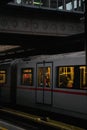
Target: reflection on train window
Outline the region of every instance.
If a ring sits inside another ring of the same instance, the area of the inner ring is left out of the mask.
[[[61,89],[61,87],[64,88],[72,88],[73,87],[74,79],[74,67],[59,67],[59,80],[58,81],[59,85],[58,85]]]
[[[28,68],[26,69],[22,69],[22,79],[21,77],[22,81],[22,85],[28,85],[32,86],[33,84],[33,69],[32,68]]]
[[[6,71],[4,70],[0,70],[0,83],[4,83],[2,84],[6,83]]]
[[[80,68],[80,88],[83,89],[87,89],[87,66],[80,66],[79,70]]]
[[[49,67],[39,67],[38,70],[38,87],[50,87],[50,80],[51,68]]]

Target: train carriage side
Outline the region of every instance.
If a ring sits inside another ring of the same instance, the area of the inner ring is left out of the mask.
[[[11,87],[10,82],[11,82],[10,78],[11,64],[9,63],[3,63],[1,64],[0,65],[0,102],[3,103],[9,103],[10,101],[10,85]]]
[[[16,102],[17,104],[26,106],[40,108],[40,105],[42,110],[42,108],[44,109],[44,105],[51,105],[52,103],[52,91],[51,93],[52,86],[52,82],[51,84],[52,78],[52,64],[54,63],[47,61],[49,60],[45,61],[44,63],[44,57],[42,61],[42,57],[39,56],[38,58],[35,58],[29,61],[24,61],[17,64],[17,87]],[[48,81],[49,80],[48,84],[47,82],[46,84],[46,77]],[[46,110],[48,108],[46,107],[45,107]],[[45,59],[46,60],[46,56]]]
[[[21,105],[27,106],[31,107],[32,105],[32,107],[35,106],[35,88],[36,76],[35,71],[36,73],[36,64],[34,62],[28,61],[21,61],[21,62],[17,64],[17,84],[16,99],[16,104]]]
[[[85,52],[75,52],[77,53],[73,53],[47,56],[38,56],[28,61],[24,61],[17,64],[17,86],[16,103],[22,105],[27,106],[34,107],[50,111],[68,115],[87,119],[87,87],[86,85],[84,89],[83,87],[87,82],[87,68],[85,65]],[[67,87],[65,87],[65,85],[67,82]],[[85,78],[80,78],[83,77]]]
[[[55,112],[58,112],[64,114],[85,119],[87,119],[87,66],[85,66],[85,54],[81,52],[82,53],[76,53],[69,55],[61,57],[62,58],[54,62],[54,69],[53,67],[54,73],[54,82],[53,87],[54,85],[53,92],[53,107]]]

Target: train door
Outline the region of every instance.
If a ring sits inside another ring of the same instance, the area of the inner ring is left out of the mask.
[[[51,105],[52,103],[52,66],[53,66],[51,62],[45,62],[41,63],[38,63],[37,66],[37,82],[36,97],[36,102],[38,103]]]

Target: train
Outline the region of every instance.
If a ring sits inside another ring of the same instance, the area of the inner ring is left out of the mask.
[[[26,107],[37,108],[39,109],[62,114],[74,117],[83,119],[87,119],[87,73],[86,56],[85,51],[82,51],[78,52],[73,52],[61,54],[48,55],[44,55],[30,56],[26,58],[17,59],[9,61],[5,61],[2,63],[0,63],[0,102],[3,103],[8,103],[15,104]]]

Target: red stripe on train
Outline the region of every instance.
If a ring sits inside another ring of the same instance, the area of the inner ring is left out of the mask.
[[[74,92],[65,90],[60,90],[56,89],[55,91],[55,89],[43,88],[32,88],[26,87],[28,88],[24,87],[17,87],[20,89],[35,90],[44,91],[42,90],[47,91],[61,93],[71,94],[78,95],[83,95],[87,96],[87,91],[85,92],[80,92],[72,91]]]

